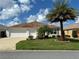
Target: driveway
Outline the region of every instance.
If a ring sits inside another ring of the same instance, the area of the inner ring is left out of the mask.
[[[16,43],[22,40],[25,40],[27,38],[1,38],[0,41],[0,51],[4,51],[11,50],[16,50]]]

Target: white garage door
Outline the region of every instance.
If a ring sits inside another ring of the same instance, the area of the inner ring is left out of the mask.
[[[26,37],[27,38],[28,37],[27,32],[26,30],[11,30],[10,37]]]
[[[26,34],[24,33],[11,33],[11,37],[26,37]]]

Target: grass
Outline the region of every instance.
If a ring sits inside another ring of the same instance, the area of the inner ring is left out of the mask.
[[[55,39],[48,39],[46,40],[27,40],[21,41],[16,44],[16,49],[19,50],[79,50],[79,42],[67,42],[55,41]]]

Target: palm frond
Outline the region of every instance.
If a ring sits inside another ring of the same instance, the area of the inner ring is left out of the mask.
[[[50,10],[50,13],[46,16],[49,20],[49,21],[53,22],[51,21],[57,22],[63,20],[61,21],[65,21],[69,19],[73,19],[71,20],[75,19],[76,15],[77,17],[75,9],[70,7],[68,3],[68,0],[56,0],[54,3],[54,8],[53,8],[51,12]],[[64,18],[60,19],[61,15],[63,17]]]

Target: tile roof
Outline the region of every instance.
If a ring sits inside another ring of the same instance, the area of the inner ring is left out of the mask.
[[[68,26],[65,28],[63,29],[66,30],[77,29],[79,29],[79,23],[74,23],[76,24],[72,24]]]
[[[32,23],[27,23],[16,25],[9,27],[12,28],[39,28],[45,25],[47,25],[39,22],[30,22]],[[59,28],[57,26],[53,25],[48,25],[48,27],[53,28]]]
[[[37,28],[41,26],[43,26],[43,24],[38,22],[33,22],[29,23],[27,23],[16,25],[10,27],[12,28]]]

